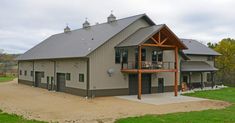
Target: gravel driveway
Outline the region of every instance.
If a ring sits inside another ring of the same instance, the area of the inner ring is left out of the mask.
[[[19,84],[18,85],[16,80],[12,81],[13,82],[0,83],[0,109],[6,112],[18,114],[30,119],[36,119],[48,121],[58,121],[62,123],[67,122],[65,123],[74,122],[72,123],[80,122],[95,122],[93,123],[112,122],[116,120],[114,119],[132,116],[137,116],[147,114],[162,114],[167,113],[188,111],[210,109],[214,109],[223,108],[229,105],[228,103],[220,101],[205,100],[186,102],[159,105],[147,104],[115,97],[102,97],[91,99],[86,99],[82,97],[72,95],[58,92],[51,92],[44,89],[37,88]]]

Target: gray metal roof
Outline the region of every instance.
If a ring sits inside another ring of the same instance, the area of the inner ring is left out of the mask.
[[[218,69],[214,67],[203,61],[184,61],[186,62],[182,62],[181,67],[181,71],[186,72],[205,72],[214,71],[218,70]]]
[[[195,40],[191,39],[181,39],[181,40],[188,48],[187,50],[183,50],[184,55],[185,54],[198,55],[216,55],[214,56],[218,55],[222,55],[208,47],[201,43]]]
[[[117,45],[116,47],[124,47],[133,46],[137,46],[142,43],[149,39],[151,36],[155,34],[159,31],[160,31],[160,29],[164,27],[164,24],[160,25],[156,25],[148,27],[144,27],[140,29],[133,34],[131,35],[126,39]]]
[[[138,15],[126,18],[120,19],[112,23],[106,23],[95,25],[92,26],[87,29],[83,29],[83,28],[71,31],[71,32],[66,33],[62,33],[53,35],[46,39],[42,42],[37,45],[20,56],[19,55],[18,60],[22,60],[43,59],[64,58],[80,57],[84,57],[86,56],[104,43],[117,34],[134,22],[139,19],[143,18],[148,22],[153,25],[154,23],[144,14],[140,14],[142,15]]]

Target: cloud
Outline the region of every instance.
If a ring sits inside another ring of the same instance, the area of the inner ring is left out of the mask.
[[[62,32],[67,22],[71,28],[74,29],[80,28],[86,17],[87,17],[90,23],[94,24],[97,22],[101,23],[106,21],[106,17],[109,15],[111,10],[114,10],[114,14],[119,18],[130,16],[137,14],[145,13],[154,21],[158,24],[163,23],[168,25],[179,38],[191,38],[206,42],[210,41],[215,42],[227,37],[235,38],[235,15],[235,11],[232,9],[235,4],[234,0],[176,0],[122,0],[101,0],[97,1],[87,0],[42,0],[38,1],[26,0],[17,0],[13,1],[5,0],[1,0],[0,9],[0,33],[0,49],[4,49],[7,53],[22,53],[34,46],[53,34]]]

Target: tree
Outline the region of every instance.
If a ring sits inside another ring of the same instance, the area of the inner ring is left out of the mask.
[[[225,84],[235,84],[235,50],[235,40],[230,38],[225,38],[227,39],[223,39],[217,44],[208,43],[208,47],[214,48],[213,49],[221,54],[221,56],[219,56],[215,59],[216,67],[218,67],[219,71],[217,73],[217,77]]]

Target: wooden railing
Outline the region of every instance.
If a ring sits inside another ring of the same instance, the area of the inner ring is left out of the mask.
[[[148,61],[142,61],[141,64],[142,62],[141,67],[141,69],[175,69],[175,62],[169,62],[163,61],[165,62]],[[129,61],[127,62],[122,62],[121,70],[122,68],[122,70],[131,69],[138,69],[138,62],[134,61]]]

